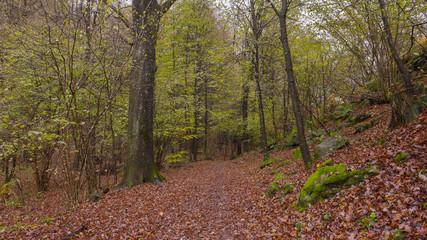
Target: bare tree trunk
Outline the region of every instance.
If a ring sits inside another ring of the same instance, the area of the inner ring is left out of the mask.
[[[391,35],[390,27],[386,13],[384,0],[378,0],[380,6],[382,19],[384,24],[384,28],[386,33],[387,38],[387,42],[388,44],[394,60],[395,61],[397,66],[403,77],[403,80],[406,88],[411,94],[415,94],[416,93],[414,88],[411,82],[411,78],[409,73],[401,60],[397,51]]]
[[[164,178],[159,172],[155,164],[154,157],[153,134],[154,101],[155,74],[157,69],[156,62],[156,50],[155,50],[160,20],[163,14],[171,7],[175,0],[168,0],[161,5],[158,4],[157,0],[132,0],[133,16],[134,45],[133,54],[133,67],[130,81],[131,80],[129,100],[128,125],[128,148],[125,172],[123,179],[120,185],[129,187],[146,182],[162,181]]]
[[[261,138],[261,143],[263,151],[267,151],[267,139],[265,127],[265,123],[264,114],[262,93],[260,81],[261,81],[260,69],[259,68],[260,63],[259,50],[259,43],[262,33],[261,20],[262,22],[260,11],[262,10],[257,10],[255,6],[255,1],[251,0],[251,12],[252,28],[254,40],[254,50],[252,59],[253,71],[253,77],[255,78],[259,112],[259,119]]]
[[[249,137],[247,132],[248,122],[248,102],[250,89],[248,85],[245,83],[243,87],[242,107],[242,111],[243,129],[243,152],[248,152],[249,150]]]
[[[208,79],[205,75],[204,84],[204,92],[205,108],[204,125],[205,129],[204,138],[204,147],[205,157],[206,159],[210,159],[209,153],[208,142],[209,124],[209,105],[208,96],[209,98],[208,89]]]
[[[306,169],[310,169],[312,166],[312,161],[306,140],[305,136],[304,121],[299,104],[298,90],[297,89],[293,70],[291,54],[289,46],[287,31],[287,24],[286,20],[288,8],[288,0],[282,0],[282,8],[280,12],[276,9],[273,3],[269,0],[279,18],[280,24],[281,36],[280,38],[284,52],[288,84],[291,93],[292,103],[294,113],[297,127],[298,140],[302,155],[303,159]]]

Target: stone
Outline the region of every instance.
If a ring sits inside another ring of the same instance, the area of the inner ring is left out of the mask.
[[[341,190],[350,186],[359,184],[361,182],[368,176],[376,175],[379,171],[379,166],[374,165],[366,169],[350,171],[346,171],[347,165],[343,164],[339,164],[341,165],[325,166],[319,167],[309,178],[302,189],[296,201],[293,205],[297,210],[301,212],[310,204],[314,204],[319,201],[335,196]]]
[[[314,154],[315,159],[320,159],[327,156],[331,153],[342,148],[343,148],[349,144],[348,138],[337,136],[334,137],[331,137],[325,140],[316,147]]]

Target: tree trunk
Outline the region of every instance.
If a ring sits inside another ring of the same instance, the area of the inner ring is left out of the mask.
[[[259,50],[259,43],[262,33],[261,20],[261,14],[260,10],[256,13],[255,1],[251,0],[251,12],[252,28],[254,40],[254,50],[253,54],[252,61],[253,68],[251,72],[252,73],[256,83],[256,89],[258,101],[259,115],[259,119],[261,138],[261,143],[263,151],[267,151],[267,139],[265,127],[265,123],[264,114],[262,93],[260,81],[261,81],[260,69],[259,68],[260,63]]]
[[[205,111],[204,122],[205,131],[204,136],[205,134],[204,142],[205,158],[206,160],[210,159],[209,153],[208,142],[209,124],[209,106],[208,95],[209,97],[208,90],[208,79],[205,75],[204,84]]]
[[[394,129],[407,124],[416,119],[420,113],[422,113],[427,106],[427,96],[424,89],[416,89],[422,94],[414,97],[409,90],[405,90],[394,94],[390,97],[392,112],[391,121],[390,119],[389,128]]]
[[[156,43],[160,20],[161,16],[171,7],[175,0],[168,0],[163,5],[159,5],[156,0],[132,0],[133,16],[134,45],[133,54],[133,63],[130,81],[129,107],[128,114],[128,152],[127,152],[125,173],[120,186],[126,186],[130,187],[145,182],[150,182],[161,181],[165,179],[159,172],[155,164],[154,158],[153,135],[154,101],[155,74],[157,69],[156,62]]]
[[[403,77],[403,79],[406,89],[412,94],[416,94],[415,90],[411,82],[411,78],[409,73],[400,58],[393,41],[389,23],[388,21],[388,17],[386,16],[384,0],[378,0],[380,6],[381,14],[382,19],[384,24],[384,28],[386,33],[387,38],[387,42],[388,44],[394,60],[395,61],[397,66]]]
[[[291,54],[289,46],[287,31],[287,24],[286,20],[288,8],[288,0],[282,0],[282,8],[280,12],[275,8],[273,2],[272,5],[275,11],[279,18],[280,24],[281,37],[280,38],[284,52],[286,68],[288,82],[288,86],[290,90],[291,95],[292,103],[297,129],[298,140],[302,155],[303,159],[306,169],[310,169],[312,166],[312,161],[308,147],[306,142],[304,125],[304,121],[299,104],[298,90],[297,89],[293,70]]]
[[[244,82],[243,90],[242,105],[242,110],[243,130],[243,152],[248,152],[249,150],[249,137],[247,132],[248,122],[248,102],[250,89],[246,82],[245,84]]]

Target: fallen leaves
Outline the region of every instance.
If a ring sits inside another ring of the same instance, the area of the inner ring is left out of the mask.
[[[39,205],[32,206],[32,210],[3,208],[0,218],[0,226],[8,228],[0,231],[0,238],[57,239],[77,230],[83,225],[89,228],[75,236],[76,239],[265,239],[288,239],[292,238],[311,239],[391,239],[396,229],[400,229],[410,239],[423,239],[427,233],[427,214],[424,205],[427,201],[426,165],[427,157],[426,135],[427,129],[427,113],[423,113],[414,123],[393,131],[384,131],[388,120],[382,119],[377,126],[354,136],[351,129],[344,129],[342,133],[358,138],[348,147],[334,153],[330,157],[335,164],[344,163],[355,169],[362,168],[374,163],[382,166],[377,176],[342,191],[334,199],[329,199],[309,207],[302,213],[295,212],[290,206],[296,199],[298,193],[307,179],[316,170],[304,171],[302,161],[291,161],[289,165],[280,166],[279,171],[285,174],[295,171],[296,174],[289,174],[282,183],[293,183],[296,189],[293,193],[282,197],[264,198],[265,193],[274,177],[271,173],[275,166],[258,169],[263,155],[251,152],[241,158],[231,161],[204,161],[191,164],[192,168],[169,169],[165,174],[169,180],[163,188],[153,184],[146,184],[127,189],[111,190],[101,201],[94,203],[85,203],[70,212],[40,205],[48,199],[34,199]],[[368,217],[373,212],[378,220],[367,228],[360,225],[361,220]],[[292,151],[283,150],[272,154],[273,158],[292,159]],[[399,153],[411,153],[406,163],[394,163],[394,157]],[[369,110],[375,117],[385,113],[384,107]],[[57,213],[61,213],[47,222],[40,221]],[[375,144],[381,139],[388,139],[381,146]]]

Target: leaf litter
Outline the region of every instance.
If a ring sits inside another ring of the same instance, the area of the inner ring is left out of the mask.
[[[361,133],[354,134],[354,127],[346,127],[340,133],[352,139],[350,145],[315,163],[312,170],[304,171],[302,160],[292,160],[292,150],[279,150],[270,155],[281,160],[290,160],[290,164],[279,167],[278,171],[289,175],[280,184],[292,183],[296,190],[280,199],[279,193],[268,199],[264,196],[275,176],[272,172],[280,162],[262,169],[259,168],[263,156],[258,152],[252,152],[234,160],[222,161],[204,161],[186,164],[183,168],[165,170],[164,175],[168,178],[163,187],[152,184],[145,184],[128,189],[120,189],[112,190],[96,203],[85,202],[72,210],[66,210],[52,193],[48,193],[40,199],[30,198],[26,207],[16,209],[0,206],[0,226],[6,228],[0,231],[0,239],[61,239],[85,225],[85,230],[73,235],[71,239],[289,239],[293,238],[308,239],[391,239],[395,230],[400,230],[409,239],[425,239],[427,235],[427,196],[426,168],[427,154],[427,111],[420,115],[417,120],[408,125],[392,131],[386,130],[390,113],[389,105],[360,108],[357,112],[369,112],[374,118],[381,117],[377,126]],[[340,192],[333,198],[310,206],[302,213],[295,212],[291,206],[308,177],[315,171],[316,165],[329,158],[336,164],[346,163],[350,169],[362,168],[378,163],[381,167],[379,174],[366,180],[359,185],[348,188]],[[408,160],[404,162],[394,162],[399,153],[408,153]],[[381,139],[388,139],[380,145]],[[313,153],[315,144],[310,147]],[[41,221],[49,217],[49,221]]]

